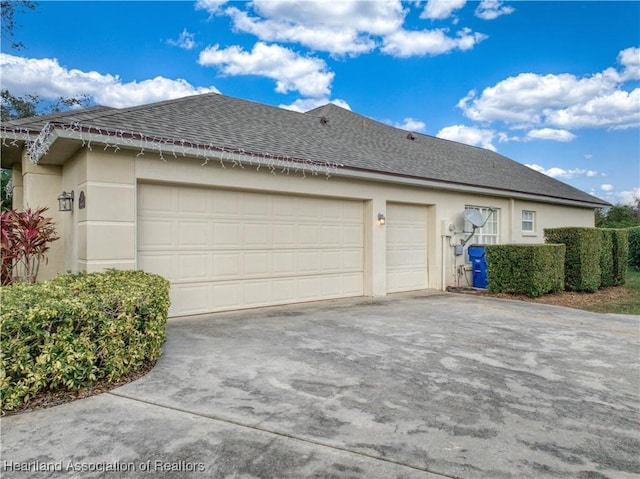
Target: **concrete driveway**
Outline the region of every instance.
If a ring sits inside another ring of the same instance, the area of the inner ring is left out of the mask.
[[[164,354],[153,371],[142,379],[104,394],[53,408],[1,419],[2,477],[40,477],[391,478],[637,478],[640,473],[640,368],[639,317],[593,314],[556,307],[441,293],[415,293],[376,299],[362,298],[171,320]]]

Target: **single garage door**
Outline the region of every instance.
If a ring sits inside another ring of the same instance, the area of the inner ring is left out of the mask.
[[[172,281],[170,316],[185,315],[307,301],[363,295],[363,203],[358,201],[212,189],[173,185],[139,184],[138,189],[138,267],[146,271],[157,273]]]
[[[427,259],[427,206],[392,203],[388,203],[386,216],[387,240],[387,293],[426,289],[428,280]]]

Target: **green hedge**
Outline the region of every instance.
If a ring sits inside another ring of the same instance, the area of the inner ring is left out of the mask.
[[[628,228],[628,239],[629,257],[628,262],[629,266],[636,269],[640,269],[640,226]]]
[[[161,354],[161,347],[165,340],[165,328],[169,305],[169,282],[161,277],[139,271],[110,270],[104,273],[62,275],[51,281],[35,284],[16,284],[2,288],[2,310],[0,315],[0,395],[2,410],[10,410],[45,390],[77,390],[100,380],[113,382],[149,361],[155,361]]]
[[[551,292],[555,292],[564,289],[564,276],[565,246],[561,244],[535,244],[531,245],[517,244],[508,245],[487,245],[486,250],[486,258],[488,269],[488,286],[490,291],[495,293],[502,292],[506,293],[525,294],[531,297],[536,297]]]
[[[601,280],[600,253],[600,233],[597,228],[579,227],[570,227],[566,228],[558,228],[544,229],[546,243],[566,245],[565,264],[565,286],[567,290],[594,292],[599,288]]]
[[[597,229],[600,235],[600,268],[601,272],[600,277],[600,287],[610,287],[615,285],[614,272],[613,247],[613,230],[609,229]]]
[[[624,284],[626,280],[626,274],[628,266],[629,246],[629,229],[611,229],[612,239],[613,276],[613,285],[616,286]]]

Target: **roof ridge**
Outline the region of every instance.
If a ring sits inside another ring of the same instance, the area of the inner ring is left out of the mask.
[[[125,108],[94,107],[57,116],[59,120],[76,121],[84,126],[128,132],[136,132],[154,138],[175,140],[175,145],[181,142],[211,145],[226,151],[230,149],[280,157],[299,158],[314,162],[336,162],[348,168],[379,172],[383,174],[421,178],[447,183],[464,184],[507,191],[517,191],[543,197],[547,196],[596,204],[607,204],[602,200],[565,183],[542,174],[495,151],[397,127],[332,103],[303,112],[211,92]],[[25,123],[5,125],[10,129],[41,129],[46,119],[34,117]]]

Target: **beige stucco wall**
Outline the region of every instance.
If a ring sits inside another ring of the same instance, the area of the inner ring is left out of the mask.
[[[544,243],[544,228],[549,228],[570,226],[585,227],[593,227],[595,219],[593,210],[587,209],[580,209],[559,205],[554,205],[518,200],[514,200],[512,203],[513,220],[510,225],[511,239],[507,239],[507,242],[520,243]],[[535,214],[535,231],[532,233],[522,231],[522,211],[533,211]]]
[[[65,247],[63,238],[67,235],[64,221],[63,212],[59,212],[57,197],[62,191],[62,167],[51,165],[37,165],[32,162],[26,153],[23,153],[20,171],[22,178],[22,188],[18,190],[18,197],[15,205],[15,209],[37,209],[43,207],[49,208],[43,215],[51,218],[56,226],[56,232],[61,239],[50,243],[50,249],[48,255],[48,262],[41,262],[38,278],[40,280],[50,279],[60,272],[65,270]]]
[[[15,163],[12,167],[12,187],[13,185],[12,194],[12,205],[14,209],[19,210],[23,210],[23,186],[22,167],[21,163]]]
[[[557,205],[478,194],[440,190],[418,186],[402,185],[333,176],[328,179],[323,175],[302,177],[300,173],[272,174],[263,166],[258,172],[256,167],[245,164],[244,168],[228,165],[224,168],[217,162],[209,162],[203,166],[201,159],[167,157],[165,162],[149,151],[142,155],[121,150],[116,153],[95,148],[92,152],[84,148],[62,166],[36,166],[23,163],[23,192],[25,203],[46,202],[54,212],[63,238],[52,252],[47,277],[66,270],[79,271],[97,271],[107,268],[136,268],[136,189],[139,182],[161,182],[246,190],[344,198],[362,200],[365,206],[365,295],[377,296],[386,294],[386,228],[377,224],[377,213],[387,214],[387,202],[428,205],[427,245],[428,255],[428,284],[430,288],[442,289],[447,285],[455,285],[460,281],[457,272],[467,256],[458,257],[453,254],[453,246],[465,237],[463,213],[466,205],[498,207],[500,243],[544,242],[542,229],[546,227],[567,226],[594,226],[592,209]],[[74,190],[76,200],[73,213],[57,213],[57,196],[63,190]],[[522,209],[536,211],[536,231],[532,236],[521,232]],[[86,208],[78,209],[79,192],[85,192]],[[455,234],[449,233],[446,227],[450,222],[455,225]]]
[[[135,163],[131,158],[101,151],[91,151],[83,150],[64,165],[64,174],[63,185],[66,190],[74,190],[75,198],[73,213],[65,218],[65,225],[74,232],[66,240],[65,261],[68,269],[75,271],[98,271],[108,268],[135,269]],[[80,210],[79,197],[82,192],[85,197],[85,207]]]

